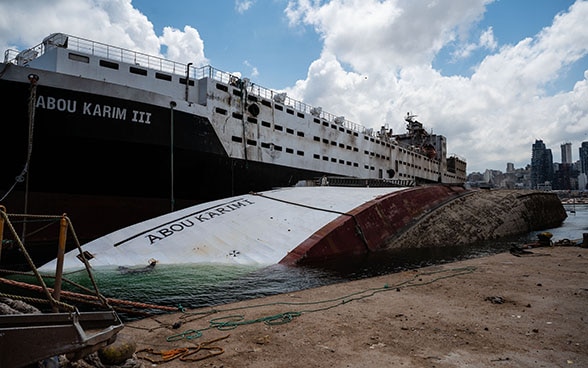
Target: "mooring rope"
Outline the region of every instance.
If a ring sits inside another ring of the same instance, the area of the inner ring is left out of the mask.
[[[123,300],[111,298],[105,298],[109,304],[115,304],[147,309],[157,309],[167,311],[172,311],[177,312],[179,308],[175,307],[163,306],[146,303]],[[61,295],[63,298],[72,299],[89,303],[95,303],[101,301],[103,297],[78,293],[62,290]],[[42,287],[40,286],[3,278],[0,277],[0,282],[8,285],[15,286],[35,291],[41,291]],[[54,289],[48,288],[51,293]]]
[[[18,183],[25,181],[27,176],[32,154],[33,142],[33,137],[35,113],[36,96],[36,92],[37,84],[39,77],[31,73],[29,76],[30,87],[29,104],[28,106],[29,110],[29,126],[28,147],[26,160],[23,168],[20,174],[16,177],[14,182],[4,195],[0,198],[0,202],[4,200],[13,190]],[[25,210],[27,209],[28,191],[25,195]],[[28,190],[28,184],[27,186],[27,192]]]

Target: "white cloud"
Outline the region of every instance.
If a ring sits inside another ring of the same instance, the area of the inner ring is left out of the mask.
[[[197,30],[189,26],[185,26],[183,31],[169,27],[164,27],[163,34],[159,39],[161,45],[167,46],[166,57],[171,60],[186,63],[192,62],[194,66],[200,66],[208,64],[208,60],[204,55],[204,44]]]
[[[251,6],[253,5],[254,1],[250,0],[235,0],[235,8],[237,12],[241,14],[245,12],[250,9]]]
[[[104,40],[121,47],[137,49],[153,54],[159,54],[159,42],[150,21],[132,6],[131,0],[103,0],[98,2],[89,0],[59,0],[47,1],[25,0],[2,0],[0,4],[0,47],[3,51],[8,47],[17,48],[28,47],[40,42],[43,38],[54,32],[61,32],[94,40]]]
[[[576,148],[582,140],[588,140],[586,80],[579,81],[572,91],[550,96],[545,91],[546,84],[559,77],[562,69],[588,54],[588,30],[583,21],[588,18],[588,2],[580,1],[554,19],[553,25],[546,27],[537,35],[513,45],[498,46],[491,27],[482,33],[477,44],[463,50],[463,57],[474,48],[484,48],[490,52],[475,70],[471,78],[444,76],[432,68],[432,60],[443,46],[459,38],[464,29],[469,29],[483,16],[485,1],[436,1],[424,8],[420,2],[408,1],[340,1],[323,4],[306,1],[290,2],[286,13],[294,25],[302,22],[314,26],[324,39],[323,54],[310,67],[306,80],[297,82],[289,92],[330,112],[343,111],[351,119],[377,129],[382,121],[390,122],[396,130],[404,129],[400,118],[408,111],[418,114],[426,127],[448,137],[448,151],[464,156],[468,160],[469,170],[482,171],[487,168],[505,170],[507,161],[522,167],[530,162],[531,147],[536,139],[543,139],[557,153],[560,143],[571,140]],[[362,80],[361,75],[369,75],[369,80]]]

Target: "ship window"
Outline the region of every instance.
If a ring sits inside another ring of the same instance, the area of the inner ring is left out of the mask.
[[[297,151],[297,155],[302,156],[304,156],[304,152],[299,150]]]
[[[357,137],[358,137],[359,134],[357,132],[353,132],[353,135]]]
[[[257,97],[252,95],[248,95],[248,100],[256,102],[258,101]]]
[[[237,136],[232,136],[232,140],[233,142],[242,143],[242,138]]]
[[[262,126],[269,127],[271,127],[271,123],[266,121],[262,121]]]
[[[323,156],[322,158],[324,161],[328,161],[328,157],[327,156]]]
[[[348,129],[346,130],[347,134],[352,134],[352,131]]]
[[[339,160],[339,164],[343,164],[346,162],[344,160],[340,159]]]
[[[279,125],[276,125],[274,126],[275,130],[282,131],[283,131],[283,127]]]
[[[320,124],[320,120],[317,118],[315,118],[313,119],[314,123]]]
[[[351,150],[352,150],[352,147],[348,145],[347,144],[346,149]]]
[[[354,152],[358,152],[358,148],[356,147],[354,147],[353,150]]]
[[[364,165],[364,169],[369,169],[369,166],[368,165]]]
[[[242,94],[240,90],[234,89],[232,90],[234,91],[232,91],[234,95],[238,96],[242,96]]]
[[[294,110],[290,109],[288,109],[285,111],[289,114],[293,115],[294,114]]]
[[[239,113],[235,112],[233,112],[232,115],[232,117],[238,119],[242,119],[243,117],[243,115]]]
[[[297,136],[302,137],[304,137],[304,132],[298,131],[297,134]]]
[[[147,76],[147,70],[145,69],[139,68],[132,66],[130,66],[129,69],[130,73],[136,74],[144,76]]]
[[[254,140],[248,139],[247,141],[247,145],[257,146],[257,142]]]
[[[73,53],[69,53],[68,56],[69,59],[75,61],[87,63],[89,63],[89,57],[85,56],[86,55],[81,55]]]
[[[334,129],[338,129],[338,126],[336,125],[331,125],[331,128]]]
[[[287,153],[293,154],[294,151],[292,150],[294,149],[288,148],[286,150]]]
[[[118,70],[119,68],[119,64],[112,62],[104,60],[100,60],[99,64],[100,66],[112,69]]]
[[[333,146],[337,146],[337,142],[335,141],[331,141],[331,145]]]
[[[369,151],[366,150],[365,149],[364,154],[369,155]]]
[[[322,139],[323,143],[328,144],[329,142],[329,140],[327,139],[323,139],[323,141]]]
[[[282,151],[282,147],[280,146],[274,145],[274,150],[278,151]]]
[[[314,136],[314,141],[320,142],[321,141],[320,137],[316,136]]]
[[[275,105],[274,105],[276,110],[284,111],[283,110],[283,106],[277,104]]]
[[[271,107],[271,102],[266,100],[262,100],[261,103],[266,106],[269,107]]]
[[[290,128],[287,128],[286,131],[288,134],[294,134],[294,130]]]
[[[223,91],[228,92],[228,87],[225,85],[218,83],[216,83],[216,88]]]
[[[331,162],[332,162],[336,163],[337,161],[337,159],[335,158],[331,158]]]
[[[329,125],[329,123],[325,121],[323,121],[322,125],[328,127]]]
[[[269,143],[262,142],[261,145],[262,148],[268,148],[268,150],[271,146]]]
[[[180,84],[182,84],[186,85],[186,78],[180,78],[179,81]],[[194,81],[193,79],[189,79],[189,84],[190,86],[194,86]]]
[[[341,127],[339,127],[339,131],[344,132],[345,132],[345,128]]]
[[[359,167],[358,163],[356,162],[354,162],[353,165],[355,167]]]
[[[315,159],[320,159],[320,155],[316,154],[314,154],[313,157]]]
[[[256,118],[250,117],[248,117],[247,120],[250,123],[257,124],[257,122],[258,122]]]
[[[227,115],[228,111],[224,109],[217,107],[215,108],[215,112],[216,112],[223,115]]]
[[[158,79],[163,80],[170,81],[172,80],[172,76],[171,75],[162,73],[156,72],[155,76],[157,80]]]
[[[351,166],[352,164],[349,160],[348,162],[347,160],[346,165]]]
[[[339,146],[341,148],[345,148],[345,145],[342,143],[340,143]]]
[[[306,116],[302,113],[298,112],[297,115],[299,118],[303,118]]]

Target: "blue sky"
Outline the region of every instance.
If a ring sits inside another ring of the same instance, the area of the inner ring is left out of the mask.
[[[181,62],[212,65],[222,70],[237,73],[264,87],[286,92],[293,97],[360,124],[377,129],[384,125],[399,133],[405,130],[403,117],[408,111],[417,114],[427,129],[448,137],[448,152],[464,157],[468,162],[468,172],[494,169],[505,171],[507,162],[523,167],[530,163],[532,144],[539,138],[552,150],[555,161],[561,161],[560,144],[572,142],[572,158],[577,161],[580,142],[588,140],[588,26],[588,1],[584,0],[245,0],[198,1],[194,0],[55,0],[48,2],[29,0],[1,0],[0,5],[0,49],[15,48],[21,50],[39,43],[49,33],[60,32],[162,56]]]

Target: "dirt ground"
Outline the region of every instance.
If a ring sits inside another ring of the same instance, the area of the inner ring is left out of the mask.
[[[118,342],[133,341],[137,342],[137,355],[146,367],[160,366],[165,368],[206,367],[214,368],[339,367],[588,367],[588,249],[575,246],[534,248],[530,254],[515,255],[507,253],[383,276],[209,308],[152,317],[128,323],[119,334]],[[163,361],[164,353],[170,353],[169,361]]]

